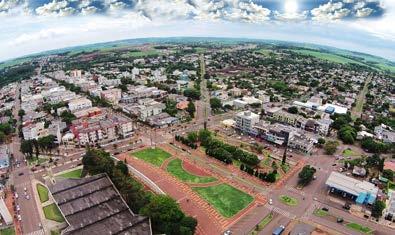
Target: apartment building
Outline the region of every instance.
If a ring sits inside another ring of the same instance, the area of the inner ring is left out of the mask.
[[[68,107],[71,112],[73,112],[84,109],[93,107],[92,106],[92,102],[88,99],[83,97],[82,98],[74,99],[70,101],[69,100]]]
[[[140,100],[138,104],[128,105],[123,107],[123,111],[130,114],[138,117],[140,121],[145,121],[148,117],[156,115],[162,113],[165,108],[165,104],[156,101],[151,99],[146,99],[144,100]]]
[[[118,104],[121,99],[122,95],[122,93],[121,89],[115,88],[111,89],[110,89],[102,91],[100,95],[102,96],[100,97],[106,100],[112,104]]]
[[[43,137],[49,135],[48,129],[45,129],[44,124],[44,122],[39,122],[37,123],[33,123],[29,125],[22,128],[22,130],[23,136],[25,140],[37,139],[41,137]]]

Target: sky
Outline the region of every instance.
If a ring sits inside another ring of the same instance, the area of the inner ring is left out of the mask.
[[[173,37],[178,36],[251,38],[313,43],[373,54],[395,61],[395,0],[0,0],[0,61],[48,50],[93,43],[135,38],[152,37]]]

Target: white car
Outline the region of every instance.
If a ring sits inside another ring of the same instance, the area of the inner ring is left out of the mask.
[[[18,199],[18,197],[19,197],[17,193],[15,191],[15,198]]]
[[[16,205],[16,210],[19,211],[20,211],[20,206],[18,205]]]
[[[17,216],[19,221],[21,221],[22,220],[21,215],[19,215]]]
[[[269,205],[272,205],[273,203],[273,201],[270,197],[269,201]]]

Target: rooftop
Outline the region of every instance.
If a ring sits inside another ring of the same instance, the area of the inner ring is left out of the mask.
[[[353,195],[358,196],[362,193],[368,193],[372,195],[377,195],[378,191],[378,188],[373,184],[369,182],[365,181],[360,181],[351,177],[349,177],[338,172],[332,172],[328,178],[326,182],[326,185],[333,187]]]
[[[123,200],[109,178],[104,173],[81,179],[67,179],[59,181],[49,187],[52,194],[64,217],[69,225],[61,234],[151,234],[150,220],[146,217],[134,214]]]

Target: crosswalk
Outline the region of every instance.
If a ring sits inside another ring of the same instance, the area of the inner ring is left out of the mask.
[[[42,228],[41,230],[37,230],[33,232],[29,233],[26,234],[28,235],[45,235],[44,231]]]
[[[274,205],[265,204],[265,207],[271,211],[284,216],[291,219],[296,219],[296,216],[287,211],[277,207],[273,206]]]
[[[300,195],[305,196],[305,192],[300,190],[295,189],[297,188],[286,186],[286,189],[292,192],[296,193]]]

